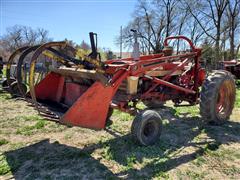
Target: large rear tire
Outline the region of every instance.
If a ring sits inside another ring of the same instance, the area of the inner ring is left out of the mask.
[[[132,124],[131,130],[133,138],[136,141],[141,145],[147,146],[156,143],[160,136],[162,131],[162,119],[160,115],[155,111],[151,110],[145,110],[137,114]]]
[[[234,79],[232,74],[226,71],[219,70],[217,71],[213,71],[213,73],[207,77],[203,84],[202,89],[200,95],[200,113],[204,121],[218,125],[222,124],[229,119],[230,116],[234,107],[235,100],[236,94],[236,88]]]

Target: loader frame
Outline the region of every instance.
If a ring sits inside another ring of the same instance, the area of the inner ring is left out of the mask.
[[[130,58],[115,60],[109,60],[104,63],[91,57],[80,61],[75,67],[69,68],[52,69],[50,73],[37,85],[34,84],[35,65],[39,56],[48,48],[55,44],[53,43],[44,44],[36,50],[32,57],[30,69],[30,95],[33,103],[40,113],[45,114],[48,118],[55,119],[60,119],[59,121],[65,124],[96,129],[101,129],[105,127],[108,114],[110,108],[118,109],[122,111],[134,114],[139,110],[136,107],[137,102],[146,100],[149,101],[156,99],[161,102],[172,100],[176,103],[180,104],[183,100],[187,101],[192,105],[198,103],[199,93],[199,89],[205,77],[205,71],[200,68],[199,61],[201,54],[201,49],[197,49],[188,38],[181,36],[167,37],[163,45],[167,47],[170,40],[185,40],[189,45],[192,51],[182,54],[168,56],[163,52],[159,54],[140,56],[138,60]],[[125,93],[123,94],[120,93],[120,86],[130,77],[136,77],[143,82],[148,81],[149,86],[143,90],[142,88],[138,89],[136,93],[132,94]],[[61,105],[59,106],[68,106],[62,115],[57,114],[46,108],[45,104],[38,103],[47,100]],[[76,79],[80,78],[89,79],[96,80],[88,87],[72,82],[68,83],[69,79]],[[181,84],[172,82],[172,77],[177,78],[181,77]],[[165,91],[160,92],[155,90],[162,87],[171,92],[170,94]],[[160,72],[160,75],[152,76],[150,72]],[[90,69],[89,63],[96,67],[95,69]],[[74,58],[70,62],[78,62]],[[87,69],[83,69],[87,62]],[[132,105],[128,104],[133,101]]]

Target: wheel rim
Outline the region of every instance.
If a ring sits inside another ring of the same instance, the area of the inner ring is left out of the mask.
[[[157,128],[156,125],[153,120],[148,122],[147,122],[144,127],[143,132],[144,137],[147,139],[151,139],[156,136],[157,132]]]
[[[217,97],[217,100],[216,111],[218,119],[224,119],[228,117],[230,115],[234,101],[234,92],[233,94],[234,88],[232,82],[229,80],[225,80],[220,87]]]

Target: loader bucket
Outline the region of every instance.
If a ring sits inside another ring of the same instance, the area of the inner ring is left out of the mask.
[[[43,102],[40,106],[37,103],[37,107],[40,112],[42,112],[44,106],[48,108],[48,111],[51,111],[52,115],[54,114],[58,116],[60,122],[68,125],[86,127],[86,128],[101,129],[105,127],[105,123],[107,116],[113,93],[113,88],[110,86],[106,86],[101,82],[97,80],[93,84],[89,86],[83,85],[79,85],[78,83],[68,82],[68,77],[58,73],[51,72],[38,84],[34,87],[34,91],[35,92],[31,91],[31,96],[34,97],[37,102]],[[58,105],[59,108],[55,107]]]
[[[30,77],[29,81],[30,85],[30,94],[34,105],[41,114],[49,118],[54,119],[62,123],[72,126],[78,126],[95,129],[100,129],[104,128],[109,108],[114,91],[113,87],[108,84],[108,79],[102,74],[94,70],[79,69],[79,67],[64,67],[51,69],[51,70],[38,84],[34,84],[34,67],[38,57],[47,46],[46,44],[38,48],[35,52],[32,57],[30,69]]]
[[[50,113],[54,113],[59,116],[59,121],[62,123],[73,126],[79,126],[89,128],[97,129],[101,129],[105,127],[105,123],[107,116],[108,111],[111,101],[113,92],[113,88],[110,86],[106,86],[101,83],[102,82],[96,81],[90,87],[78,84],[65,81],[67,78],[61,75],[54,72],[49,73],[39,84],[35,86],[35,90],[34,93],[37,101],[40,102],[44,102],[47,106],[49,111],[53,111]],[[53,109],[55,105],[55,108],[57,104],[66,108]],[[40,112],[42,107],[39,107]],[[32,94],[32,98],[34,95]]]

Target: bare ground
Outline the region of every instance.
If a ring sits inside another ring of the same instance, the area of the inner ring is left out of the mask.
[[[96,131],[75,127],[69,127],[52,122],[46,121],[36,114],[38,113],[25,102],[21,100],[12,99],[9,94],[2,92],[0,96],[0,179],[72,179],[240,179],[240,108],[235,108],[230,121],[222,126],[218,126],[202,125],[199,115],[198,107],[173,108],[171,105],[159,111],[163,118],[163,130],[162,135],[158,142],[154,146],[144,147],[140,146],[133,142],[130,133],[130,129],[133,117],[126,114],[115,111],[112,117],[113,123],[106,130]]]

